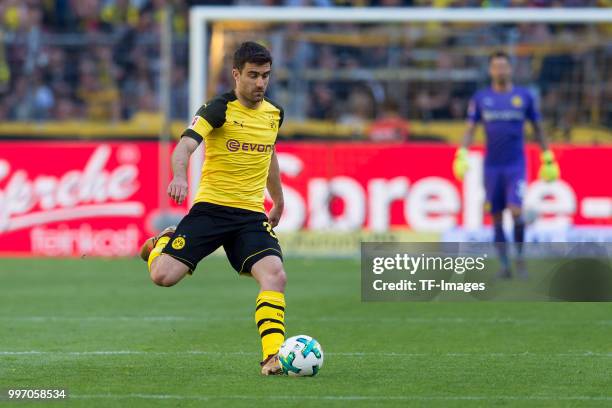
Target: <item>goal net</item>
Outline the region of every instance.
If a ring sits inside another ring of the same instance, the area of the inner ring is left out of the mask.
[[[504,51],[511,56],[515,83],[528,88],[539,104],[548,138],[561,145],[612,143],[612,13],[598,9],[394,9],[196,7],[191,10],[190,55],[190,103],[192,113],[208,98],[232,87],[231,67],[233,50],[243,41],[257,41],[270,48],[274,61],[268,95],[285,108],[285,121],[279,135],[284,141],[323,138],[340,141],[373,140],[372,124],[388,111],[393,111],[408,124],[408,141],[445,142],[450,149],[462,136],[468,103],[475,91],[489,84],[488,59],[494,51]],[[354,175],[332,181],[346,175],[345,171],[364,165],[368,152],[348,151],[330,154],[334,158],[313,166],[324,166],[319,173],[329,182],[319,195],[328,197],[317,202],[317,184],[295,187],[307,192],[294,207],[305,214],[300,218],[288,213],[282,227],[288,230],[338,228],[343,229],[384,231],[402,228],[419,231],[439,232],[456,225],[475,227],[486,224],[482,217],[482,202],[476,187],[481,180],[472,180],[473,192],[464,184],[461,191],[446,196],[446,204],[440,204],[448,186],[431,187],[439,199],[422,206],[439,208],[431,218],[419,218],[418,199],[415,181],[427,176],[449,178],[450,164],[443,154],[425,153],[432,159],[421,165],[423,174],[408,174],[405,189],[400,181],[376,187],[377,180]],[[377,175],[393,181],[407,170],[396,163],[395,173]],[[198,180],[201,162],[194,160],[192,167],[192,180]],[[580,193],[575,193],[574,213],[580,213]],[[454,224],[444,218],[449,211],[457,213]],[[394,167],[393,161],[388,157],[385,168]],[[569,188],[579,189],[578,183],[568,182]],[[293,163],[280,163],[291,171]],[[300,165],[307,167],[309,162],[303,160]],[[428,192],[419,193],[427,200]]]

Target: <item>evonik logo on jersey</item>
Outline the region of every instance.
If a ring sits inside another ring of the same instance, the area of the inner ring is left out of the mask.
[[[128,201],[139,189],[138,179],[139,169],[135,164],[122,164],[111,170],[105,169],[111,154],[111,146],[101,145],[92,153],[83,169],[71,170],[59,175],[39,174],[31,178],[26,171],[21,169],[12,170],[9,162],[0,158],[0,185],[5,184],[0,190],[0,233],[56,222],[95,217],[141,217],[144,213],[144,205],[137,201]]]
[[[236,152],[240,150],[248,152],[250,151],[254,152],[265,153],[273,151],[274,145],[272,144],[262,144],[246,142],[241,142],[235,139],[228,139],[226,142],[226,148],[231,152]]]

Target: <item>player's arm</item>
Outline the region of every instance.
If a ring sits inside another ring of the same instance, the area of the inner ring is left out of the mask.
[[[267,181],[267,188],[274,204],[268,216],[270,224],[274,227],[279,223],[284,207],[284,200],[281,182],[279,165],[276,153],[277,152],[273,151],[270,163]]]
[[[555,158],[554,154],[549,148],[548,143],[543,130],[540,119],[540,115],[535,106],[535,103],[532,97],[530,97],[527,109],[526,116],[530,119],[534,133],[535,138],[541,149],[541,165],[539,171],[539,178],[546,181],[556,181],[560,176],[560,170]]]
[[[468,160],[468,150],[473,142],[475,133],[478,123],[480,120],[480,110],[476,100],[474,99],[470,101],[468,109],[468,118],[466,130],[465,130],[462,143],[456,152],[453,164],[453,173],[456,179],[462,181],[469,167]]]
[[[477,123],[470,120],[468,120],[466,129],[463,136],[462,143],[459,149],[463,149],[467,150],[472,145],[474,138],[476,130],[478,124]]]
[[[181,204],[187,196],[188,187],[187,174],[189,159],[191,155],[206,136],[216,128],[221,127],[225,121],[225,117],[226,105],[223,100],[217,98],[204,105],[198,110],[189,127],[183,133],[179,142],[172,155],[172,161],[173,179],[168,187],[168,194],[177,204]]]
[[[534,121],[533,123],[532,121],[532,126],[534,133],[535,138],[543,152],[548,150],[548,145],[547,140],[544,134],[540,121]]]
[[[193,138],[183,136],[174,150],[172,156],[171,162],[172,164],[173,178],[168,187],[168,195],[179,205],[183,202],[187,195],[188,189],[187,172],[190,155],[195,151],[199,144],[200,143]]]

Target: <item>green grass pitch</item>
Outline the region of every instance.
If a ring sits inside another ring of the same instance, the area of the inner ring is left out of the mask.
[[[259,373],[260,341],[252,318],[257,287],[251,279],[237,276],[223,257],[204,260],[195,275],[170,288],[155,287],[148,279],[144,263],[134,259],[83,259],[67,260],[33,259],[0,259],[0,389],[15,388],[68,388],[70,398],[65,402],[19,403],[0,401],[5,406],[158,407],[349,406],[353,407],[392,406],[455,407],[603,407],[612,405],[612,304],[441,302],[415,303],[361,303],[360,298],[359,261],[288,259],[287,335],[308,334],[320,340],[325,353],[325,365],[315,378],[261,377]]]

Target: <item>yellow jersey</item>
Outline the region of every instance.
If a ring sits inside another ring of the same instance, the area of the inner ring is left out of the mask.
[[[279,129],[283,121],[283,109],[265,97],[257,109],[251,109],[242,105],[238,100],[233,90],[214,98],[199,109],[191,124],[181,137],[191,137],[198,142],[205,141],[205,157],[199,187],[193,203],[205,202],[260,212],[264,212],[264,196],[270,163]]]

